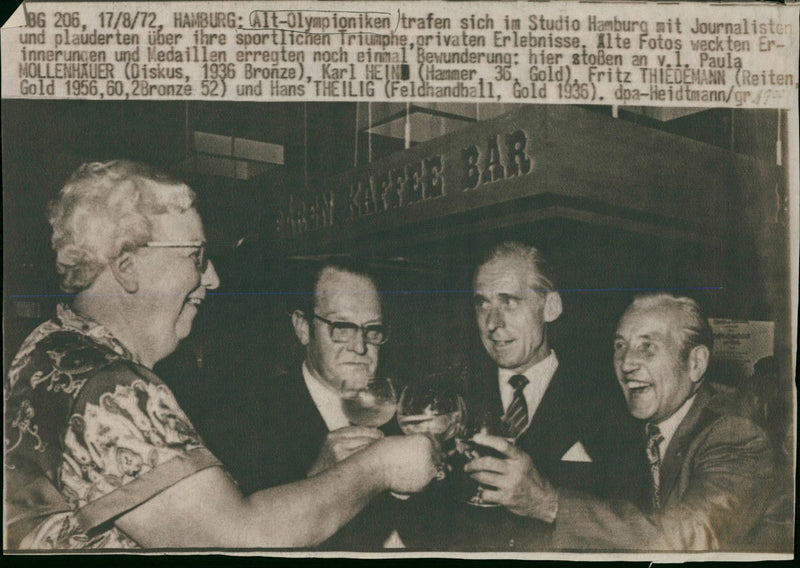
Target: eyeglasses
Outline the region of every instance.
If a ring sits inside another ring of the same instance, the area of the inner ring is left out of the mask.
[[[186,242],[154,241],[151,241],[141,245],[142,247],[157,248],[192,248],[197,249],[197,253],[192,256],[196,267],[201,275],[205,273],[208,268],[209,260],[206,253],[207,243],[202,241]]]
[[[388,341],[389,333],[389,328],[381,324],[372,324],[364,326],[360,326],[352,322],[330,321],[314,313],[313,317],[323,322],[329,326],[331,341],[338,343],[349,343],[355,338],[357,333],[361,331],[364,342],[373,345],[382,345]]]

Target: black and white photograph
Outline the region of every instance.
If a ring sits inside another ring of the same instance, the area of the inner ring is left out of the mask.
[[[792,104],[746,104],[759,89],[735,90],[743,104],[663,105],[625,93],[626,105],[563,95],[570,81],[528,80],[526,102],[481,94],[493,84],[489,73],[468,101],[451,99],[471,78],[436,96],[421,57],[398,66],[398,84],[416,84],[405,98],[363,98],[380,80],[318,82],[344,92],[319,101],[315,80],[297,82],[308,90],[289,101],[254,92],[282,79],[263,78],[237,94],[220,67],[203,85],[232,89],[222,100],[168,93],[152,101],[79,92],[92,83],[117,95],[116,67],[145,71],[156,63],[87,63],[99,81],[63,80],[69,45],[46,51],[34,32],[19,34],[25,60],[51,61],[12,67],[32,95],[4,95],[2,103],[4,463],[3,549],[6,553],[132,551],[346,555],[544,558],[702,558],[702,553],[727,553],[726,558],[791,559],[795,533],[797,250],[797,73],[770,79],[795,90]],[[567,33],[586,19],[542,16],[529,25]],[[729,72],[681,72],[684,83],[740,78],[734,63]],[[641,79],[672,92],[698,92],[642,68]],[[206,45],[224,6],[198,23]],[[70,96],[38,96],[62,82],[77,90]],[[537,88],[554,96],[558,85],[560,104],[535,100]],[[79,32],[54,32],[57,41],[78,42]],[[464,18],[464,26],[502,25],[487,13],[483,24]],[[747,43],[749,31],[716,31]],[[430,14],[446,15],[446,3],[431,3]]]

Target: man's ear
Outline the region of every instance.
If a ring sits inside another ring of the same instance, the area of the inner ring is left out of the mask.
[[[136,257],[130,252],[123,252],[121,255],[109,262],[112,273],[115,279],[125,291],[131,294],[136,293],[139,287],[138,282],[138,276],[136,262]]]
[[[292,324],[297,337],[303,346],[307,346],[310,341],[310,324],[301,310],[296,310],[291,313]]]
[[[561,314],[563,310],[562,301],[560,295],[557,291],[546,291],[544,310],[544,320],[549,323],[556,320]]]
[[[688,363],[689,375],[692,382],[697,383],[704,377],[707,369],[710,357],[710,352],[707,346],[703,345],[698,345],[693,348],[689,354]]]

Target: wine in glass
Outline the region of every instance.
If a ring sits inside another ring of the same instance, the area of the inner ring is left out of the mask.
[[[458,392],[452,387],[422,383],[417,382],[406,386],[402,394],[398,408],[397,417],[399,426],[405,434],[426,434],[435,438],[442,444],[454,438],[461,431],[465,414],[464,401]]]
[[[406,386],[402,393],[398,407],[397,416],[398,425],[405,435],[421,434],[430,436],[438,440],[443,450],[447,450],[446,443],[454,438],[463,429],[463,420],[465,416],[465,404],[459,393],[451,386],[427,382],[415,382]],[[437,470],[436,479],[440,481],[444,480],[447,472],[443,464]],[[408,497],[392,493],[398,498],[402,499]]]
[[[391,379],[384,377],[377,377],[364,381],[343,381],[340,392],[343,411],[352,424],[357,425],[377,428],[389,422],[394,415],[397,407],[396,394]]]
[[[513,445],[514,440],[509,433],[507,424],[496,414],[489,411],[483,410],[474,413],[468,418],[463,437],[456,438],[456,449],[466,462],[478,457],[489,456],[501,459],[505,459],[504,455],[494,449],[475,443],[473,439],[474,435],[480,433],[503,437]],[[462,479],[462,494],[468,504],[481,507],[495,507],[499,505],[484,502],[482,498],[483,491],[487,489],[496,489],[492,486],[480,484],[464,473]]]

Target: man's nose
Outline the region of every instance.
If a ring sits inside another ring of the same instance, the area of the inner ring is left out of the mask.
[[[364,333],[362,329],[357,329],[354,336],[348,344],[348,350],[357,354],[362,355],[366,354],[367,349],[367,345],[364,337]]]
[[[639,367],[639,358],[636,349],[624,348],[622,352],[618,354],[618,356],[620,363],[620,369],[624,372],[630,372]]]
[[[209,290],[213,290],[219,287],[220,283],[220,279],[215,269],[213,262],[209,259],[208,264],[206,269],[201,276],[201,285]]]
[[[504,316],[500,307],[492,307],[487,315],[487,319],[486,324],[489,331],[493,331],[497,329],[505,326]]]

